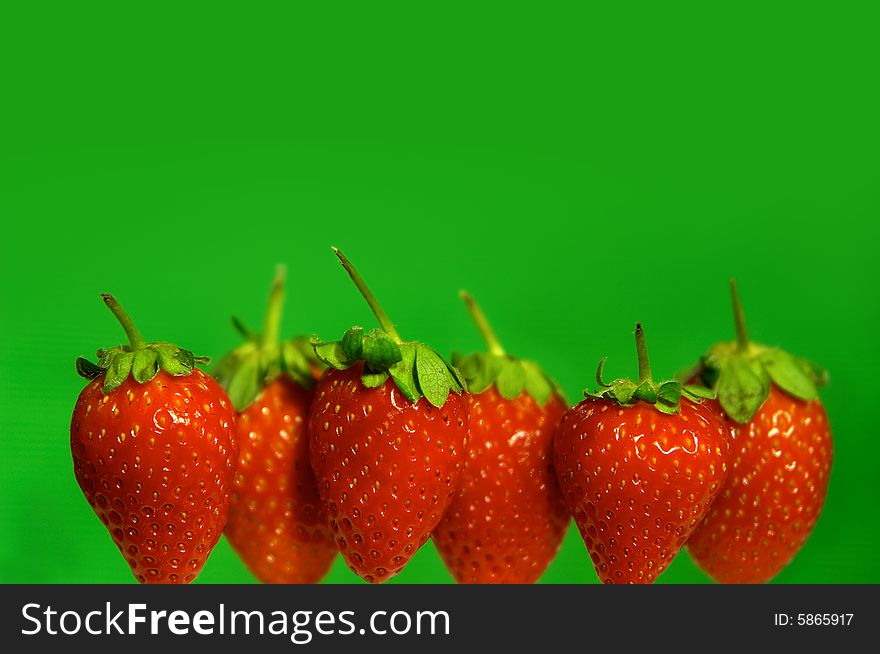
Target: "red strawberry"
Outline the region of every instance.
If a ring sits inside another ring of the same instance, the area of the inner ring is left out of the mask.
[[[719,403],[712,403],[732,420],[733,428],[733,462],[729,477],[706,518],[688,541],[688,551],[701,567],[717,581],[724,583],[764,583],[774,577],[793,557],[806,541],[814,526],[825,500],[832,460],[832,442],[829,424],[816,388],[826,381],[825,373],[812,364],[781,351],[750,342],[735,286],[732,282],[737,342],[717,344],[702,360],[698,377],[718,390]]]
[[[575,519],[600,579],[605,583],[652,583],[666,568],[707,512],[727,475],[729,452],[729,430],[720,416],[700,401],[706,390],[670,381],[655,384],[651,376],[644,333],[637,323],[636,338],[639,362],[639,382],[622,378],[606,385],[601,381],[602,361],[596,379],[603,388],[566,412],[557,429],[554,445],[556,471],[567,503]]]
[[[235,412],[227,395],[214,380],[193,366],[206,361],[170,343],[146,343],[127,315],[111,295],[102,297],[124,328],[131,344],[98,351],[99,364],[77,359],[77,371],[91,381],[80,394],[71,419],[71,445],[75,476],[86,498],[106,526],[140,583],[189,583],[196,577],[220,536],[227,518],[230,491],[238,453]]]
[[[556,554],[570,520],[552,465],[552,445],[554,430],[566,407],[565,399],[555,384],[536,363],[518,359],[505,353],[481,311],[469,294],[461,292],[490,350],[455,359],[471,392],[470,421],[470,445],[460,489],[433,535],[434,541],[448,568],[459,583],[533,583],[539,578]]]
[[[399,572],[426,541],[441,518],[457,488],[466,453],[468,426],[468,401],[457,371],[433,350],[422,343],[402,341],[389,319],[346,258],[333,248],[383,327],[366,333],[358,326],[347,331],[340,342],[315,343],[316,354],[330,367],[318,384],[309,419],[310,456],[322,501],[339,549],[350,568],[369,582],[384,582]]]
[[[279,269],[273,289],[262,335],[253,335],[235,321],[247,340],[220,361],[215,373],[238,411],[240,454],[225,533],[233,547],[256,577],[264,583],[316,583],[328,572],[337,552],[327,521],[320,508],[320,501],[308,454],[307,415],[314,393],[315,382],[313,369],[318,363],[307,340],[299,338],[279,344],[278,336],[283,296],[283,269]]]

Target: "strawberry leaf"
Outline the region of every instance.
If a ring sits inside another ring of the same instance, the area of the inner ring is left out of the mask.
[[[299,337],[281,343],[281,369],[303,388],[312,388],[315,383],[315,376],[314,369],[318,368],[319,363],[307,339]]]
[[[827,373],[815,364],[776,348],[769,347],[750,341],[744,313],[735,282],[731,279],[731,290],[736,340],[715,344],[700,360],[697,371],[687,379],[698,377],[701,383],[715,391],[723,409],[735,421],[742,424],[748,423],[766,400],[773,385],[794,398],[810,402],[818,397],[818,389],[829,381]]]
[[[453,358],[454,366],[462,377],[457,379],[459,385],[466,386],[469,392],[476,394],[482,393],[494,384],[501,395],[507,399],[514,399],[524,392],[528,393],[541,407],[555,394],[567,405],[567,400],[559,387],[543,370],[536,362],[517,358],[508,354],[499,354],[491,352],[478,352],[464,356],[456,354]]]
[[[155,350],[148,348],[145,348],[134,351],[131,371],[133,376],[138,383],[144,383],[152,379],[158,373],[158,355]]]
[[[774,383],[783,390],[796,397],[807,401],[815,399],[818,395],[818,390],[814,381],[804,368],[797,364],[795,358],[783,351],[772,349],[759,354],[757,358]]]
[[[658,402],[670,405],[678,405],[682,392],[682,385],[676,381],[666,381],[659,386],[656,394]]]
[[[518,360],[508,360],[501,369],[496,380],[496,386],[500,395],[506,399],[513,399],[520,395],[525,389],[526,375],[525,371]]]
[[[415,402],[419,399],[420,395],[416,381],[415,370],[416,344],[403,344],[400,346],[401,360],[389,367],[389,372],[395,383],[398,387],[410,401]]]
[[[543,372],[535,362],[527,360],[519,360],[525,372],[525,390],[535,401],[540,406],[545,405],[555,391],[554,384]]]
[[[646,380],[638,385],[632,396],[633,399],[643,401],[652,404],[657,403],[658,394],[653,382]]]
[[[375,370],[386,369],[403,358],[402,357],[399,346],[384,332],[378,329],[374,329],[363,336],[362,343],[363,358],[369,367]]]
[[[314,351],[319,360],[331,367],[340,370],[346,370],[353,362],[347,358],[341,343],[337,341],[338,342],[314,343]]]
[[[735,421],[743,424],[747,423],[764,402],[769,394],[770,386],[770,379],[761,366],[757,365],[742,357],[732,357],[724,362],[720,371],[718,386],[718,399],[725,412]]]
[[[805,401],[818,398],[818,389],[827,382],[827,373],[811,362],[778,349],[750,343],[744,348],[736,343],[720,343],[712,348],[701,360],[698,377],[705,386],[715,391],[723,409],[733,420],[741,424],[748,423],[769,395],[771,383],[789,395]]]
[[[225,386],[228,394],[236,410],[240,411],[250,405],[260,392],[259,367],[259,361],[255,357],[243,361],[234,371]]]
[[[106,394],[111,392],[120,386],[129,376],[133,359],[133,353],[126,351],[121,351],[115,356],[111,357],[104,378],[103,392]]]
[[[346,331],[341,341],[342,351],[346,360],[353,361],[363,358],[363,327],[355,326]]]
[[[83,377],[90,380],[95,379],[104,373],[105,369],[82,357],[78,357],[76,360],[76,369],[78,374]]]
[[[383,385],[389,376],[388,371],[382,371],[374,372],[370,371],[365,368],[361,378],[364,386],[368,388],[375,388]]]
[[[681,394],[694,402],[699,402],[704,399],[716,399],[716,394],[711,389],[697,385],[685,385],[681,387]]]
[[[620,378],[606,384],[603,379],[603,371],[606,360],[604,356],[599,362],[596,373],[596,382],[599,388],[595,392],[585,391],[585,396],[600,399],[610,399],[620,406],[628,407],[640,402],[651,404],[659,411],[666,414],[674,414],[680,412],[682,399],[693,402],[700,402],[702,398],[696,394],[688,392],[677,379],[655,382],[651,374],[647,351],[647,344],[641,324],[637,323],[635,333],[639,367],[639,382],[628,378]]]
[[[452,387],[450,380],[451,376],[446,364],[440,356],[427,346],[420,344],[416,346],[415,359],[415,366],[419,388],[421,392],[430,403],[438,408],[443,406]]]
[[[442,407],[450,392],[461,393],[464,388],[459,372],[432,349],[424,344],[411,342],[397,342],[384,330],[374,329],[366,333],[359,327],[354,327],[346,332],[342,340],[335,342],[322,342],[312,339],[315,355],[323,362],[337,369],[347,369],[359,361],[363,362],[361,381],[366,388],[375,388],[383,385],[390,377],[402,393],[412,402],[417,402],[423,395],[433,406]],[[358,353],[359,358],[349,358]]]
[[[82,376],[88,379],[95,379],[104,374],[102,389],[104,393],[109,393],[122,385],[131,375],[138,384],[148,383],[162,370],[174,376],[184,376],[192,373],[195,365],[207,363],[207,357],[197,357],[190,351],[166,342],[146,342],[140,334],[128,315],[110,294],[102,294],[102,299],[117,319],[128,337],[130,344],[97,350],[98,363],[95,364],[83,358],[76,359],[76,371]]]

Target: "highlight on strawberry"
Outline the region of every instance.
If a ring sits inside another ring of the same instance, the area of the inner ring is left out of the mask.
[[[78,397],[71,420],[70,441],[75,477],[88,502],[109,532],[139,583],[189,583],[196,578],[221,535],[226,521],[238,451],[235,408],[225,392],[212,378],[194,366],[208,362],[175,344],[145,341],[125,311],[111,295],[101,297],[122,326],[130,344],[97,351],[97,364],[80,357],[76,362],[77,372],[89,381]]]
[[[272,288],[262,331],[259,335],[247,329],[239,319],[232,322],[244,340],[220,361],[213,374],[227,391],[237,411],[240,450],[225,533],[230,543],[253,574],[263,583],[286,584],[316,583],[327,573],[338,552],[320,504],[316,481],[309,462],[307,425],[308,415],[321,365],[307,339],[302,337],[279,341],[279,335],[284,295],[284,268],[279,266]]]
[[[468,400],[460,373],[437,352],[423,343],[403,340],[357,271],[336,247],[334,251],[379,322],[379,329],[349,328],[338,342],[314,341],[316,355],[328,366],[317,387],[309,416],[310,456],[321,499],[338,547],[348,566],[369,583],[384,582],[400,572],[435,529],[458,487],[468,444]]]

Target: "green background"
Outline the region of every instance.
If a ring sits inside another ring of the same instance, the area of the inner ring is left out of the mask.
[[[805,547],[778,582],[880,582],[876,412],[878,239],[877,18],[859,5],[836,3],[819,10],[804,4],[622,6],[619,11],[540,5],[540,11],[475,4],[439,8],[343,9],[322,17],[253,7],[236,16],[218,7],[182,10],[169,8],[40,9],[40,15],[0,15],[3,102],[0,108],[0,269],[2,276],[0,403],[0,582],[133,582],[129,569],[75,485],[68,446],[69,416],[83,381],[74,374],[74,358],[122,341],[122,333],[98,298],[99,291],[116,293],[148,338],[173,341],[215,358],[237,342],[228,320],[232,312],[258,324],[275,263],[287,262],[291,279],[284,331],[337,336],[352,323],[373,324],[367,308],[328,249],[338,244],[358,266],[405,336],[424,340],[443,352],[480,346],[456,292],[464,286],[478,297],[509,350],[541,361],[574,399],[592,380],[598,358],[608,354],[608,376],[634,373],[633,322],[645,323],[656,374],[674,373],[732,330],[726,280],[737,276],[754,338],[814,359],[830,369],[832,383],[823,393],[835,435],[835,459],[826,509]],[[582,543],[573,529],[544,582],[597,582]],[[222,541],[199,577],[201,582],[247,582],[253,579]],[[430,544],[398,578],[399,582],[451,581]],[[683,553],[660,581],[703,582],[706,578]],[[327,581],[356,581],[339,561]]]

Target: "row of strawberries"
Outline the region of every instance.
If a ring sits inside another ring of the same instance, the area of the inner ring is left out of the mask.
[[[98,363],[77,359],[77,370],[90,381],[78,398],[70,427],[75,479],[141,583],[187,583],[195,579],[222,532],[257,578],[266,583],[312,583],[321,580],[339,552],[353,571],[369,582],[383,582],[399,573],[430,537],[459,583],[533,583],[555,557],[571,517],[575,519],[599,578],[606,583],[652,583],[685,545],[698,564],[719,583],[765,582],[777,574],[804,544],[824,503],[832,456],[830,429],[817,392],[825,373],[804,360],[749,341],[739,301],[733,286],[737,341],[715,345],[683,379],[655,382],[650,369],[644,331],[636,325],[639,378],[604,382],[600,363],[596,390],[570,409],[563,393],[537,363],[507,354],[471,296],[462,293],[488,350],[448,361],[425,344],[403,340],[349,260],[333,249],[379,320],[379,329],[350,328],[339,341],[278,340],[284,280],[277,276],[261,334],[234,320],[244,342],[218,363],[211,378],[195,366],[207,361],[168,342],[146,342],[114,298],[102,296],[125,330],[130,344],[98,351]]]

